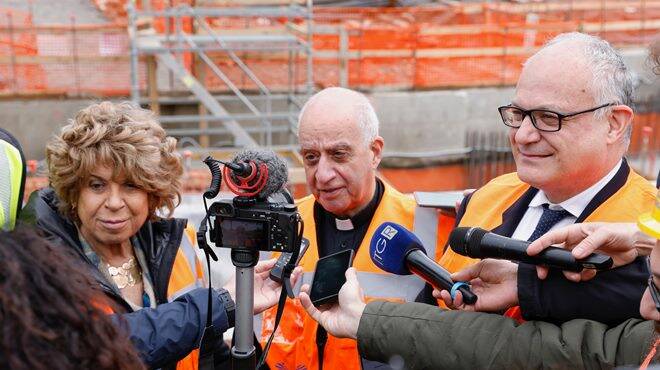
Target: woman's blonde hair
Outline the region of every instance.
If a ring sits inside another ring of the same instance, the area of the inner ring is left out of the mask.
[[[181,178],[183,171],[180,155],[175,151],[176,139],[167,136],[152,112],[136,107],[128,102],[114,103],[108,101],[88,106],[77,113],[74,119],[61,129],[61,133],[50,141],[46,148],[50,184],[60,198],[59,209],[62,214],[77,220],[76,208],[79,192],[83,183],[98,165],[106,165],[113,169],[113,176],[125,175],[126,180],[147,192],[149,201],[149,212],[151,219],[156,218],[156,210],[167,209],[168,218],[180,201]]]

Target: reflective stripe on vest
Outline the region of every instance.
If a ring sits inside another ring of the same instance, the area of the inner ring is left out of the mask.
[[[398,301],[413,301],[424,286],[424,282],[418,277],[414,275],[410,275],[404,276],[388,274],[363,272],[358,271],[357,276],[361,287],[366,297],[374,299],[378,299]],[[298,294],[302,285],[307,284],[311,286],[313,279],[314,272],[305,272],[297,283],[294,289],[295,294]]]
[[[412,232],[419,238],[426,250],[429,257],[434,259],[436,247],[437,233],[437,229],[439,213],[436,208],[426,207],[422,207],[418,205],[415,209],[414,226]]]
[[[168,287],[168,301],[170,302],[182,295],[196,288],[204,287],[204,274],[200,263],[195,252],[196,244],[195,231],[191,224],[187,225],[181,238],[181,243],[176,255]],[[198,370],[199,350],[195,349],[184,358],[178,361],[176,367],[177,370]]]
[[[21,189],[20,190],[23,171],[23,165],[20,153],[14,146],[0,139],[0,229],[5,230],[10,230],[14,228],[16,220],[17,212],[22,203],[22,199],[18,199]]]
[[[194,230],[191,226],[187,226],[185,231],[182,236],[181,243],[177,252],[169,282],[167,297],[169,302],[188,292],[196,288],[204,286],[204,274],[195,252],[194,239],[190,239],[190,233],[194,234]]]

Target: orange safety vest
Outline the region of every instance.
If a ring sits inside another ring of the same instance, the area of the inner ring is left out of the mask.
[[[180,296],[196,288],[205,286],[203,269],[195,253],[196,240],[194,227],[187,225],[181,243],[177,252],[168,284],[167,301],[171,302]],[[177,362],[176,370],[198,370],[198,364],[199,350],[195,349],[185,357]],[[106,313],[111,314],[115,313],[114,309],[110,306],[101,300],[98,302],[91,302],[96,306]]]
[[[481,188],[474,192],[460,221],[459,226],[480,227],[487,230],[491,230],[503,224],[503,214],[531,187],[519,179],[515,172],[497,177]],[[582,221],[584,222],[635,222],[640,214],[648,212],[653,208],[657,191],[648,181],[630,169],[628,176],[624,184],[611,196],[602,203]],[[444,268],[453,273],[479,261],[478,259],[474,259],[460,255],[447,248],[439,261]],[[622,166],[628,166],[625,162]]]
[[[353,267],[358,271],[358,279],[368,301],[375,299],[395,301],[413,301],[424,285],[423,281],[415,276],[399,276],[386,273],[373,264],[369,255],[370,240],[376,229],[386,221],[394,222],[414,231],[423,243],[429,255],[438,258],[435,247],[437,239],[446,240],[447,234],[442,237],[436,235],[439,212],[432,208],[416,208],[416,203],[412,198],[397,191],[385,183],[384,193],[353,261]],[[282,317],[268,355],[267,362],[271,369],[318,369],[318,354],[316,342],[317,325],[305,312],[298,299],[288,299]],[[310,247],[300,263],[303,268],[303,276],[298,286],[311,283],[318,256],[315,222],[313,212],[315,201],[312,195],[297,201],[298,209],[305,223],[304,237],[310,241]],[[355,340],[349,339],[340,339],[329,335],[325,347],[323,369],[361,369],[361,363]],[[272,332],[276,313],[276,306],[263,313],[262,330],[262,344],[266,341]],[[448,221],[453,224],[453,218]]]
[[[180,296],[194,289],[206,286],[204,275],[204,271],[195,251],[196,245],[196,236],[195,229],[188,223],[174,261],[171,274],[169,279],[167,295],[167,301],[171,302]],[[198,370],[198,364],[199,350],[195,349],[185,357],[177,362],[176,370]]]

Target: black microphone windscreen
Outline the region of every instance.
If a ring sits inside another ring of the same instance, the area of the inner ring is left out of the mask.
[[[285,161],[274,152],[270,150],[246,149],[238,152],[232,160],[235,163],[240,163],[254,161],[257,165],[264,163],[268,169],[268,178],[266,184],[262,190],[258,195],[259,198],[264,199],[277,192],[283,188],[288,178],[288,167]],[[236,183],[237,179],[232,173],[233,179]]]

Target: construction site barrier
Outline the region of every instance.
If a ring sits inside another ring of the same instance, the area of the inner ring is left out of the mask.
[[[501,86],[514,84],[520,72],[522,62],[550,38],[562,32],[581,31],[601,36],[619,48],[645,48],[660,31],[660,1],[559,1],[529,4],[493,3],[476,3],[405,8],[315,8],[313,45],[314,81],[317,86],[343,86],[365,90],[401,90],[480,86]],[[123,7],[125,1],[96,0],[98,5],[114,22],[106,25],[81,25],[72,16],[70,24],[50,25],[33,25],[31,14],[0,9],[0,95],[65,94],[71,96],[108,96],[127,95],[130,89],[129,62],[130,44]],[[248,67],[273,91],[286,86],[290,72],[284,62],[288,55],[251,50],[237,53]],[[207,20],[219,34],[282,33],[283,20],[256,17],[227,17]],[[225,54],[209,53],[217,65],[242,89],[257,89]],[[173,32],[173,26],[167,17],[154,17],[152,23],[143,25],[163,34]],[[304,84],[306,60],[302,54],[292,66],[296,84]],[[213,73],[205,73],[207,88],[221,92],[228,89]],[[138,75],[141,89],[146,89],[146,61],[141,60]],[[301,35],[306,29],[305,20],[294,20],[290,31]],[[155,0],[148,4],[154,10],[163,10],[169,1]],[[192,23],[184,21],[181,26],[184,33],[192,33]],[[173,1],[173,5],[190,3],[190,1]],[[172,91],[182,87],[170,83]]]

